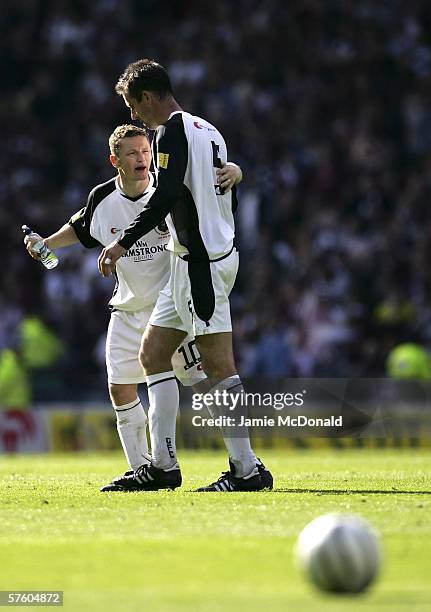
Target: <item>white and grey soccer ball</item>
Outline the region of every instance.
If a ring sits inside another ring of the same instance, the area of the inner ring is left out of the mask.
[[[335,593],[358,593],[365,590],[372,582],[377,575],[381,562],[381,549],[378,535],[372,527],[363,519],[354,515],[332,514],[327,514],[319,517],[308,524],[299,535],[296,551],[298,561],[309,578],[316,586],[322,590]]]

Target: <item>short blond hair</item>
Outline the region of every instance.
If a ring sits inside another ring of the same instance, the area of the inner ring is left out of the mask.
[[[143,128],[130,124],[125,124],[117,127],[114,131],[109,138],[109,146],[111,154],[115,156],[118,156],[120,148],[120,143],[121,139],[129,137],[139,136],[143,136],[149,140],[149,136],[147,131]]]

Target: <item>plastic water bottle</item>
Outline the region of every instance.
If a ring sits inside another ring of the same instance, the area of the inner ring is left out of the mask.
[[[44,243],[41,237],[30,229],[27,225],[23,225],[22,230],[25,235],[34,237],[35,238],[41,238],[37,242],[33,244],[32,249],[35,253],[39,254],[42,264],[48,269],[52,269],[57,266],[59,261],[57,256],[54,251],[50,250]]]

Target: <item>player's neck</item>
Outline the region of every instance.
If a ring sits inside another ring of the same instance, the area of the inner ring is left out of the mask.
[[[181,107],[172,96],[163,101],[160,105],[157,120],[157,124],[160,125],[166,122],[169,118],[172,113],[178,111],[182,111]]]
[[[150,181],[149,176],[146,180],[138,181],[130,181],[126,179],[119,174],[118,177],[118,183],[124,194],[130,197],[134,198],[143,194],[146,190],[148,186]]]

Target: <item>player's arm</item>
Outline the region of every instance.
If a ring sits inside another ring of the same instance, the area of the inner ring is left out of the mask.
[[[102,245],[91,233],[91,224],[96,206],[94,199],[95,190],[92,190],[88,197],[86,206],[73,215],[68,222],[69,227],[74,233],[76,237],[76,242],[80,242],[85,248],[93,248]]]
[[[77,235],[73,227],[69,223],[65,223],[59,230],[48,237],[44,239],[44,243],[48,246],[49,249],[54,250],[60,248],[71,246],[79,242]]]
[[[155,191],[144,209],[123,233],[118,242],[123,248],[128,249],[140,238],[159,225],[171,211],[182,192],[188,157],[188,146],[182,122],[178,121],[159,128],[157,135],[157,142],[158,160],[155,160],[158,168],[158,183]]]
[[[116,261],[140,238],[159,225],[171,211],[182,192],[188,157],[188,146],[182,122],[177,120],[159,129],[157,134],[158,166],[158,185],[146,206],[142,211],[123,233],[119,240],[112,243],[103,249],[98,261],[99,270],[103,276],[109,276],[113,273]]]
[[[66,224],[56,232],[43,239],[44,244],[51,250],[55,250],[59,248],[70,246],[79,242],[76,234],[73,228],[68,224]],[[37,260],[40,260],[40,255],[33,251],[33,246],[42,238],[37,234],[25,235],[24,242],[27,250],[31,257]]]
[[[60,229],[43,240],[49,249],[53,250],[64,247],[71,246],[80,242],[85,247],[90,248],[101,245],[91,234],[90,231],[91,221],[94,209],[93,196],[94,198],[94,189],[89,195],[87,201],[86,206],[72,216],[68,223],[64,224]],[[29,253],[34,259],[39,260],[40,256],[32,251],[33,245],[42,238],[37,235],[30,235],[24,237],[24,242]]]

